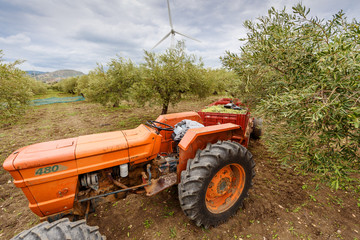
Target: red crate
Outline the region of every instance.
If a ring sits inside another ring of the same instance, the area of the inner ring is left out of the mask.
[[[249,121],[250,117],[250,113],[249,111],[245,114],[237,114],[223,113],[205,112],[199,111],[198,113],[202,119],[205,126],[208,126],[228,123],[232,123],[238,125],[240,125],[244,131],[246,131]],[[210,106],[219,105],[225,105],[231,102],[232,100],[232,99],[228,98],[223,98],[209,105],[210,108]],[[238,106],[246,106],[237,99],[233,99],[233,104],[234,103]],[[242,144],[246,147],[247,147],[249,139],[247,136],[244,141],[240,143]]]
[[[222,113],[204,112],[200,112],[202,111],[198,112],[204,123],[205,126],[217,125],[218,124],[231,123],[239,125],[245,130],[248,124],[250,113],[248,112],[245,114],[234,114]]]

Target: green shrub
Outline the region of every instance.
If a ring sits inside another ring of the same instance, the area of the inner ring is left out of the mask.
[[[112,59],[108,65],[108,69],[109,70],[105,71],[103,66],[99,65],[96,69],[92,71],[88,74],[87,78],[82,78],[82,86],[79,85],[79,90],[84,93],[85,97],[92,101],[100,103],[104,105],[109,105],[114,107],[118,107],[121,101],[129,99],[129,90],[134,83],[139,81],[141,77],[139,68],[130,60],[126,60],[120,57],[117,59]]]
[[[77,86],[77,82],[79,78],[80,77],[68,77],[70,78],[62,79],[62,80],[58,82],[58,89],[63,92],[66,93],[75,94],[76,92]]]
[[[205,78],[210,89],[209,88],[210,93],[215,94],[223,94],[228,95],[234,98],[239,95],[240,91],[239,90],[239,85],[242,83],[239,78],[234,71],[230,71],[226,69],[214,69],[208,68],[210,69],[206,69],[205,76]]]
[[[0,50],[0,124],[8,123],[11,122],[22,114],[32,94],[30,90],[28,78],[26,77],[25,72],[20,70],[16,66],[22,62],[16,61],[13,63],[3,63],[2,56],[3,58],[2,50]]]
[[[32,95],[36,95],[45,94],[47,91],[47,85],[44,83],[38,80],[34,79],[30,77],[28,77],[29,86],[31,91],[34,94]]]
[[[81,95],[79,94],[84,94],[84,90],[85,92],[89,85],[89,76],[87,75],[83,75],[79,77],[77,81],[76,90],[76,94]]]

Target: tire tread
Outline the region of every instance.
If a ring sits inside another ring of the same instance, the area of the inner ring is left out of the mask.
[[[231,212],[224,218],[210,219],[201,211],[199,203],[200,196],[204,190],[204,186],[212,170],[216,166],[221,166],[226,163],[228,157],[233,158],[237,157],[243,161],[248,169],[248,175],[245,177],[249,178],[248,187],[242,194],[244,197],[248,196],[247,191],[253,185],[252,178],[256,175],[254,170],[255,164],[252,154],[247,149],[237,142],[227,141],[219,141],[213,144],[209,144],[202,150],[198,150],[194,158],[188,160],[186,169],[181,174],[181,181],[178,186],[178,192],[180,204],[183,211],[188,218],[194,221],[197,226],[203,225],[206,229],[211,226],[216,226],[228,220],[228,218],[235,214],[237,209],[235,211]],[[243,204],[243,199],[237,205],[242,206]]]
[[[87,226],[85,220],[81,220],[74,222],[70,222],[68,218],[64,218],[50,223],[46,221],[35,226],[28,230],[24,231],[12,238],[12,240],[51,240],[55,239],[78,240],[92,239],[97,240],[106,240],[106,237],[101,235],[97,226]]]

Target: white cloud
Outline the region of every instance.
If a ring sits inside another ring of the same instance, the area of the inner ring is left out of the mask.
[[[31,42],[31,38],[22,33],[17,33],[19,34],[9,36],[7,37],[0,37],[0,43],[3,44],[15,45],[22,44],[26,44]]]
[[[42,70],[51,71],[59,69],[69,68],[86,72],[94,68],[97,62],[105,64],[118,54],[137,62],[141,62],[143,57],[143,49],[150,49],[166,34],[170,31],[166,0],[111,0],[107,1],[95,0],[61,0],[54,1],[32,0],[0,0],[0,49],[4,50],[5,58],[10,61],[21,59],[28,60],[21,66],[25,70],[30,67],[34,70]],[[171,10],[175,30],[200,40],[201,43],[186,39],[187,50],[203,57],[206,67],[220,67],[219,57],[227,50],[238,52],[241,43],[238,39],[245,36],[246,32],[242,24],[247,19],[255,19],[260,16],[265,15],[270,6],[281,8],[286,4],[288,11],[298,1],[278,0],[230,0],[226,1],[202,0],[195,1],[187,0],[170,0]],[[353,0],[338,1],[334,0],[301,0],[305,5],[311,8],[311,15],[323,18],[329,18],[342,8],[350,18],[357,17],[360,9],[360,2]],[[159,52],[170,46],[170,37],[157,47],[154,51]],[[177,41],[184,37],[176,36]]]

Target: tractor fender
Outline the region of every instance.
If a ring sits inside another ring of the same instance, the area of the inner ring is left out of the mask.
[[[195,157],[197,151],[205,148],[208,143],[215,143],[219,141],[230,140],[236,141],[241,143],[244,142],[245,138],[243,129],[238,125],[230,123],[225,124],[215,125],[199,128],[189,129],[181,140],[178,145],[179,149],[179,162],[177,168],[177,181],[179,184],[180,180],[181,172],[186,169],[187,161]]]

